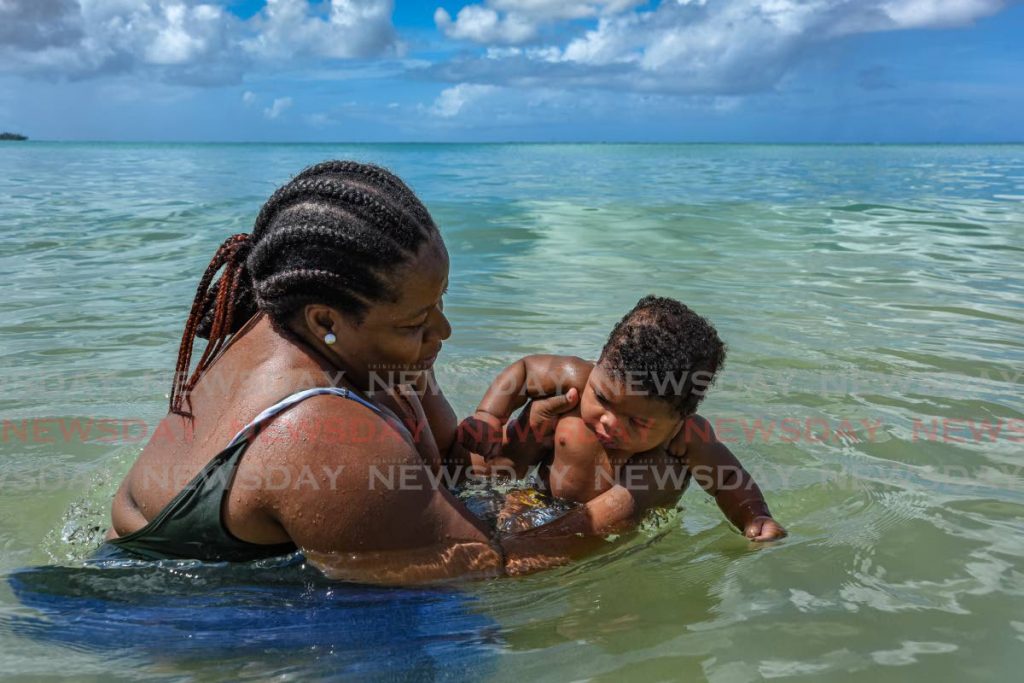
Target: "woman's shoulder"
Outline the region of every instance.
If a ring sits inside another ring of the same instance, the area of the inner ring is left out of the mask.
[[[291,463],[334,458],[343,453],[349,458],[371,457],[380,453],[403,453],[408,449],[414,454],[407,431],[391,410],[384,406],[349,393],[325,393],[307,397],[268,421],[253,441],[253,445],[271,446]]]
[[[307,399],[273,421],[253,441],[253,458],[248,453],[241,463],[235,482],[259,492],[245,502],[303,549],[319,551],[402,548],[436,535],[437,516],[444,512],[439,489],[440,479],[435,480],[413,443],[411,435],[388,410],[337,396],[325,395]]]

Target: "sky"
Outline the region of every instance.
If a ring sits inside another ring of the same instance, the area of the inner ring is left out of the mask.
[[[0,0],[0,128],[47,140],[281,142],[476,142],[533,141],[943,143],[1024,141],[1024,1],[1009,0],[432,0]]]

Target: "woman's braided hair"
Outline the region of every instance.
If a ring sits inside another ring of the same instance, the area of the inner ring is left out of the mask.
[[[282,326],[308,303],[326,304],[360,321],[370,304],[396,298],[395,286],[387,276],[415,255],[423,243],[439,232],[428,211],[412,191],[396,176],[381,167],[350,161],[328,161],[307,168],[273,194],[258,213],[251,235],[243,233],[228,238],[218,249],[200,281],[183,334],[170,399],[170,412],[190,417],[191,413],[182,407],[196,383],[232,334],[257,312],[265,312],[275,325]],[[189,374],[193,346],[196,336],[210,340],[193,372]],[[215,284],[212,280],[222,267],[224,271]]]

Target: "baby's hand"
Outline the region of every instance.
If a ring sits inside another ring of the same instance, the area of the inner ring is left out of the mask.
[[[773,518],[765,516],[759,516],[749,523],[744,531],[744,535],[749,539],[753,541],[768,541],[780,539],[787,535],[786,530],[777,522]]]
[[[473,415],[463,420],[457,428],[457,437],[460,444],[469,451],[481,455],[485,460],[489,461],[498,456],[501,450],[504,426],[498,418],[483,411],[476,411]]]

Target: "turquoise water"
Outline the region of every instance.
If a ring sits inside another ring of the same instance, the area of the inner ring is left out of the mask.
[[[4,143],[0,146],[0,413],[0,573],[46,564],[77,566],[105,526],[109,498],[140,447],[139,433],[162,417],[181,328],[197,279],[222,238],[247,228],[272,190],[305,165],[327,158],[353,158],[389,166],[416,188],[441,226],[453,259],[448,311],[455,331],[439,362],[439,375],[457,411],[466,414],[498,368],[524,353],[553,352],[595,356],[614,321],[649,291],[678,297],[715,322],[730,349],[725,373],[701,409],[761,483],[791,538],[770,547],[754,547],[735,534],[700,490],[686,492],[680,511],[586,562],[526,578],[464,585],[457,611],[423,611],[434,630],[409,670],[419,678],[463,677],[452,649],[484,650],[477,674],[488,681],[543,679],[756,681],[775,677],[821,681],[1011,680],[1024,663],[1024,238],[1024,146],[404,145],[148,145]],[[96,679],[213,680],[323,677],[339,670],[336,649],[363,666],[350,676],[391,676],[389,650],[338,635],[345,647],[313,638],[282,653],[247,616],[225,634],[224,649],[138,648],[124,636],[161,619],[101,622],[106,608],[82,608],[109,643],[105,650],[32,636],[31,619],[74,619],[75,610],[48,616],[11,583],[0,584],[0,676],[64,674]],[[128,595],[219,595],[220,585],[204,567],[132,575]],[[138,422],[114,443],[88,418]],[[293,587],[307,599],[279,598],[305,609],[321,589],[299,575]],[[77,418],[90,439],[62,434]],[[44,573],[45,585],[65,585],[69,578]],[[345,630],[327,617],[304,624]],[[420,597],[389,596],[407,607]]]

